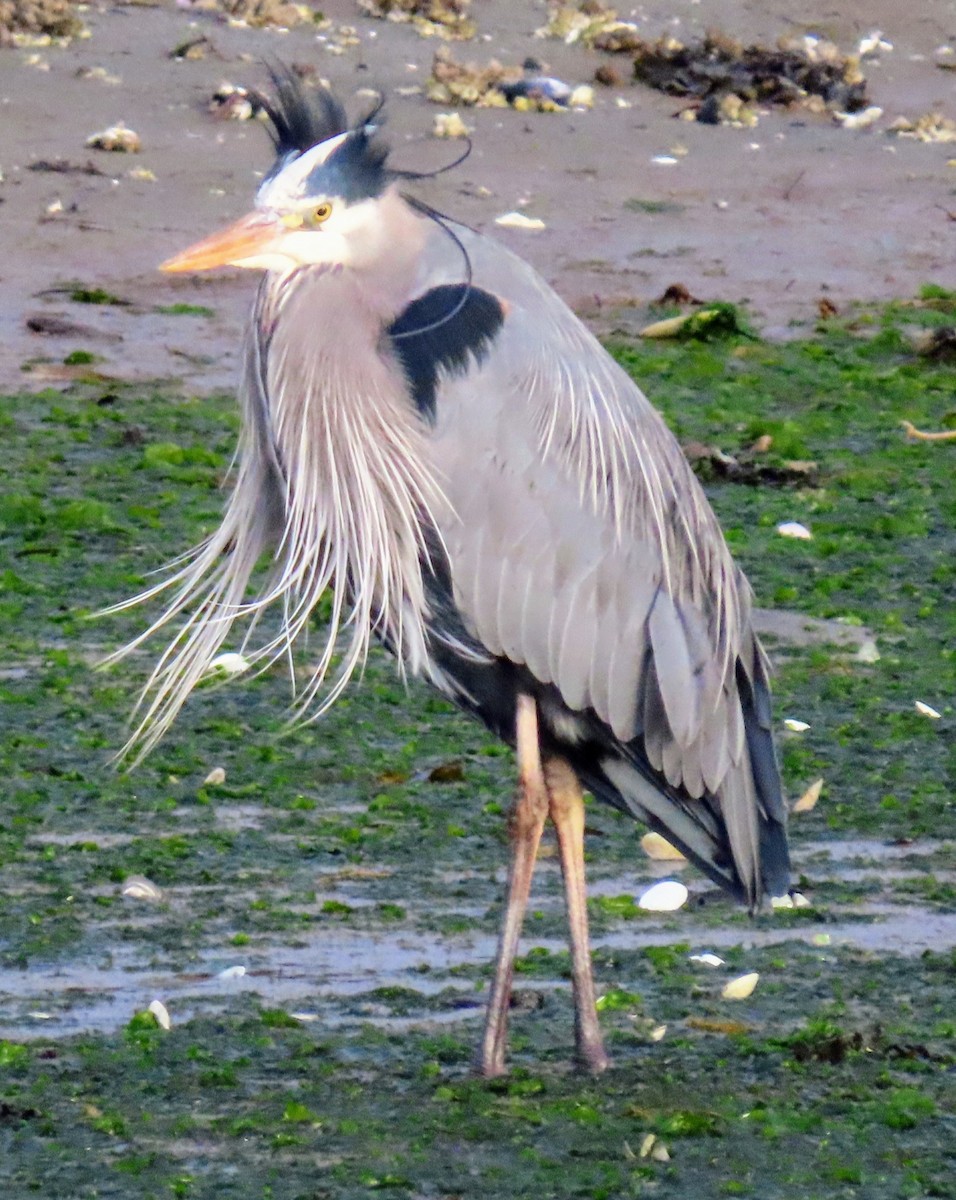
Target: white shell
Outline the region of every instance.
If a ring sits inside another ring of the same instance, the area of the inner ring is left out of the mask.
[[[806,722],[799,720],[788,718],[783,721],[785,728],[792,732],[801,733],[810,729],[810,725]]]
[[[748,998],[753,992],[760,977],[758,972],[751,972],[729,981],[722,990],[722,998],[735,1000]]]
[[[218,673],[229,675],[239,674],[249,669],[249,662],[240,654],[236,652],[225,652],[212,659],[208,666],[207,673]]]
[[[807,540],[812,539],[812,534],[808,528],[799,522],[782,522],[776,527],[778,532],[781,536],[798,539]]]
[[[159,999],[155,999],[148,1005],[148,1011],[153,1014],[158,1024],[163,1030],[168,1031],[171,1029],[171,1020],[168,1011],[163,1003]]]
[[[724,961],[718,956],[710,952],[706,952],[699,954],[693,954],[689,956],[689,961],[693,963],[707,966],[713,968],[723,965]]]
[[[937,720],[941,719],[941,713],[932,707],[917,699],[915,706],[917,712],[931,719]]]
[[[226,771],[221,767],[214,767],[207,775],[203,781],[204,785],[220,785],[224,783],[226,779]]]
[[[664,880],[647,889],[640,897],[637,905],[644,910],[662,912],[675,911],[684,905],[688,898],[688,891],[684,884],[674,880]]]
[[[163,899],[163,893],[161,889],[146,877],[138,875],[128,876],[122,887],[121,895],[133,899],[157,902]]]
[[[225,980],[233,979],[242,977],[246,974],[247,968],[243,965],[235,965],[223,969],[218,973],[217,978]]]
[[[663,1039],[667,1031],[667,1024],[663,1024],[655,1027],[649,1033],[649,1039],[653,1042],[657,1042]]]

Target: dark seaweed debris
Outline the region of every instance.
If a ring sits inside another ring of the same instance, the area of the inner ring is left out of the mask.
[[[816,97],[828,108],[848,112],[860,111],[870,103],[857,58],[841,54],[833,44],[813,39],[783,42],[773,49],[757,45],[746,46],[724,35],[711,32],[702,41],[686,46],[671,37],[640,45],[634,57],[634,78],[667,94],[700,99],[703,121],[723,96],[735,95],[744,103],[791,105]]]

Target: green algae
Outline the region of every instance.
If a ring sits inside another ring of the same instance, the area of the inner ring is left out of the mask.
[[[781,759],[791,795],[821,775],[827,786],[815,810],[792,821],[804,887],[817,907],[750,919],[697,880],[692,913],[644,914],[634,899],[652,877],[632,825],[595,803],[588,806],[588,852],[602,1020],[615,1068],[597,1082],[571,1073],[570,973],[553,858],[539,871],[517,983],[510,1078],[482,1083],[469,1074],[500,908],[511,756],[422,687],[402,688],[382,655],[319,725],[285,731],[289,686],[280,671],[198,692],[167,739],[133,775],[112,767],[133,695],[152,667],[149,653],[102,673],[93,664],[143,627],[139,611],[94,621],[90,614],[141,589],[153,569],[203,536],[217,520],[237,423],[233,399],[91,384],[2,399],[0,752],[0,1193],[12,1197],[244,1197],[482,1196],[892,1198],[955,1195],[956,1027],[951,1012],[956,960],[944,944],[915,955],[865,948],[888,912],[913,913],[913,931],[956,908],[956,711],[956,446],[907,442],[898,423],[944,428],[953,411],[953,366],[914,354],[906,332],[952,320],[952,295],[933,288],[916,301],[829,322],[811,339],[780,346],[741,339],[614,347],[681,437],[737,453],[769,434],[769,458],[815,460],[813,483],[753,488],[709,479],[706,488],[761,603],[867,627],[881,654],[870,663],[837,646],[775,646],[777,713],[809,722],[807,732],[781,735]],[[366,956],[348,985],[326,987],[321,972],[353,941]],[[762,976],[754,996],[735,1005],[719,995],[727,977],[754,969]],[[164,890],[155,904],[122,897],[122,883],[139,874]],[[711,933],[726,965],[712,973],[687,961]],[[145,1009],[158,985],[174,1021],[167,1033]],[[775,533],[786,519],[806,523],[814,539],[794,542]],[[248,970],[238,984],[218,977],[238,962]],[[640,1153],[652,1133],[670,1158]],[[943,714],[932,721],[914,709],[918,698]],[[848,846],[836,867],[821,847]],[[225,768],[224,783],[204,782],[214,765]]]

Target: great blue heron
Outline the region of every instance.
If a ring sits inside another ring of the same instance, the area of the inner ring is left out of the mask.
[[[377,637],[393,652],[403,672],[424,678],[517,749],[519,787],[511,822],[512,851],[504,922],[478,1065],[486,1075],[503,1072],[513,965],[542,828],[549,814],[556,828],[568,910],[578,1059],[594,1072],[606,1067],[590,965],[584,876],[582,787],[660,833],[750,909],[789,888],[786,816],[772,739],[766,661],[751,624],[749,587],[733,562],[711,509],[672,434],[630,378],[531,267],[494,241],[449,220],[399,189],[404,174],[390,168],[375,113],[350,128],[341,105],[326,89],[308,93],[289,72],[275,71],[273,94],[262,98],[278,157],[257,193],[254,212],[162,264],[166,271],[196,271],[227,264],[264,270],[245,341],[239,463],[221,526],[161,583],[129,604],[173,588],[167,610],[135,644],[178,617],[182,624],[147,685],[137,737],[146,748],[163,733],[240,618],[252,624],[273,603],[281,608],[281,630],[249,657],[265,661],[289,652],[328,588],[332,596],[328,640],[300,701],[311,712],[333,701]],[[268,554],[274,567],[268,584],[252,595],[253,568]],[[336,642],[344,632],[349,640],[336,667]]]

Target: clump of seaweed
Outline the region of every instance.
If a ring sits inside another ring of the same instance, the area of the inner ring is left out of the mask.
[[[469,40],[475,36],[476,26],[469,14],[471,0],[358,0],[360,8],[370,16],[396,22],[413,24],[422,37],[438,37],[448,40]]]
[[[8,48],[18,45],[38,44],[43,41],[66,40],[82,36],[86,31],[84,24],[76,15],[74,5],[67,0],[0,0],[0,47]]]
[[[720,120],[720,101],[727,96],[736,96],[742,104],[785,105],[803,104],[815,98],[818,106],[849,113],[868,107],[866,83],[856,56],[843,54],[834,44],[818,38],[782,39],[775,49],[754,44],[747,46],[720,33],[711,32],[701,41],[687,46],[670,36],[643,45],[634,57],[634,78],[670,95],[692,97],[700,101],[704,120]]]

